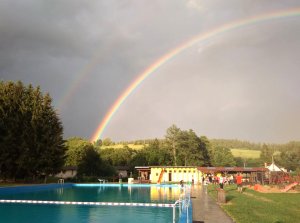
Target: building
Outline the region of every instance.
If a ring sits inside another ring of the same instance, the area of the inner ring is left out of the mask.
[[[185,166],[139,166],[135,167],[138,172],[138,183],[179,183],[180,181],[187,182],[192,182],[196,184],[202,182],[202,177],[208,175],[217,176],[221,174],[230,175],[234,176],[238,173],[241,173],[245,182],[254,183],[260,182],[264,182],[267,176],[266,177],[267,168],[251,167],[207,167]]]
[[[256,167],[198,167],[198,170],[204,175],[212,175],[216,176],[221,174],[228,175],[232,175],[234,176],[238,174],[238,173],[242,174],[243,178],[244,181],[250,183],[264,183],[267,177],[266,173],[268,172],[268,168]]]
[[[129,167],[127,166],[116,166],[115,168],[120,179],[121,178],[125,178],[129,177],[128,174]]]
[[[153,183],[177,183],[181,181],[186,182],[192,182],[196,183],[200,182],[201,177],[201,173],[197,168],[196,166],[143,166],[141,167],[135,167],[138,171],[139,175],[138,180],[141,182],[146,183],[144,182]]]
[[[66,166],[65,168],[64,166],[60,173],[56,174],[55,176],[59,178],[65,179],[69,178],[73,178],[76,177],[77,173],[77,167],[75,166]]]

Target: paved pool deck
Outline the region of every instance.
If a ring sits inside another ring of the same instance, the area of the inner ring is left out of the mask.
[[[221,208],[208,194],[202,187],[201,185],[194,185],[191,191],[191,196],[193,211],[193,222],[196,223],[234,223],[234,222]]]

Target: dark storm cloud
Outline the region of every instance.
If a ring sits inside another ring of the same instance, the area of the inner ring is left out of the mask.
[[[0,0],[0,80],[19,80],[41,86],[44,91],[49,91],[54,100],[54,104],[58,109],[64,125],[66,137],[75,135],[89,138],[109,108],[129,84],[146,68],[165,53],[197,34],[230,21],[270,11],[274,11],[297,6],[297,1],[243,1],[237,0],[223,1],[183,0],[161,1],[130,1],[50,0]],[[224,125],[215,130],[206,122],[204,130],[192,124],[198,117],[193,111],[199,111],[199,106],[195,101],[199,93],[206,94],[211,91],[210,84],[218,82],[217,86],[224,91],[224,95],[232,96],[238,91],[237,86],[252,87],[248,84],[232,84],[225,88],[223,84],[226,80],[219,77],[211,79],[204,75],[200,77],[206,80],[200,91],[194,90],[199,79],[199,70],[203,73],[214,73],[215,69],[223,70],[228,67],[238,70],[247,65],[246,61],[257,57],[270,59],[260,60],[259,68],[252,68],[256,73],[267,72],[276,54],[278,62],[275,70],[282,70],[266,89],[271,89],[279,82],[290,88],[289,96],[291,105],[298,99],[294,83],[298,81],[293,58],[299,57],[299,29],[297,29],[299,20],[295,19],[292,23],[282,22],[281,26],[276,26],[258,30],[253,29],[250,35],[246,35],[233,41],[225,36],[223,41],[210,42],[192,49],[170,65],[177,68],[164,67],[160,72],[170,71],[166,74],[159,74],[157,79],[151,78],[132,95],[115,116],[105,134],[117,140],[154,137],[162,135],[166,128],[174,122],[187,128],[194,128],[204,134],[221,137],[240,136],[235,134],[238,130],[232,130],[232,134],[227,134]],[[223,109],[223,113],[216,113],[217,118],[223,119],[226,110],[232,110],[236,106],[247,106],[242,97],[229,101],[218,97],[216,92],[212,97],[216,102],[201,97],[208,106],[209,110],[198,114],[207,117],[217,109]],[[242,83],[249,78],[246,74],[233,79],[235,83]],[[285,71],[289,72],[291,77],[289,82],[279,74]],[[284,36],[280,39],[266,35],[271,29],[273,36]],[[254,101],[261,96],[258,92],[250,98]],[[257,139],[255,135],[252,130],[249,138]],[[68,92],[73,92],[69,98],[64,99]],[[195,94],[195,98],[186,99],[190,94]],[[179,94],[174,98],[177,88],[181,89]],[[220,60],[220,65],[216,66],[213,61]],[[236,60],[236,66],[231,64],[229,60]],[[148,125],[145,119],[152,121],[152,125]],[[263,82],[268,82],[268,74]],[[296,112],[298,107],[290,112]],[[147,93],[148,88],[153,90]],[[185,103],[185,107],[179,104]],[[295,136],[289,130],[290,135]]]
[[[127,135],[123,128],[133,133],[136,126],[142,125],[144,130],[135,134],[142,139],[144,134],[154,137],[158,134],[161,138],[169,126],[174,123],[185,129],[191,128],[200,134],[218,138],[237,138],[256,141],[283,142],[294,139],[299,139],[299,129],[295,123],[300,122],[296,112],[300,111],[300,93],[296,86],[300,79],[297,62],[300,57],[299,44],[300,33],[296,27],[299,26],[299,19],[285,19],[264,23],[227,33],[203,45],[199,45],[198,51],[194,48],[174,59],[151,77],[127,102],[115,117],[107,131],[107,135],[119,135],[122,139]],[[155,129],[155,125],[162,126],[159,131]],[[119,130],[117,126],[124,126]]]

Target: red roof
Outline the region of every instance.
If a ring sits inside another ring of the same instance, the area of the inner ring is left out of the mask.
[[[222,172],[265,172],[269,170],[267,168],[259,167],[198,167],[198,171],[199,170],[204,173]]]

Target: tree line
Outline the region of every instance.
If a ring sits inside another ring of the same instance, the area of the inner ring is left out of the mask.
[[[93,143],[81,138],[74,137],[67,140],[66,145],[67,149],[66,156],[66,165],[77,166],[79,176],[100,176],[107,177],[116,175],[116,168],[126,166],[130,172],[135,173],[135,166],[170,166],[174,165],[181,166],[232,166],[263,167],[265,162],[270,164],[273,156],[277,163],[288,168],[290,170],[297,170],[297,165],[292,161],[300,160],[297,156],[287,160],[283,152],[274,155],[274,151],[267,144],[263,144],[261,150],[261,157],[258,159],[244,159],[233,156],[230,149],[219,145],[214,145],[206,136],[199,136],[192,130],[182,130],[175,125],[171,125],[166,131],[164,139],[159,139],[147,140],[140,149],[134,149],[129,147],[130,142],[125,142],[120,149],[120,142],[114,142],[110,139],[99,140]],[[288,150],[285,152],[289,153],[294,150]],[[287,165],[290,161],[294,165]],[[118,148],[114,147],[118,143]],[[296,146],[292,148],[300,148]]]
[[[92,176],[98,173],[98,176],[109,176],[116,173],[116,168],[122,166],[126,166],[130,172],[135,173],[135,166],[210,166],[214,165],[219,166],[234,166],[236,163],[233,156],[228,148],[211,147],[209,140],[204,136],[199,136],[192,130],[182,130],[175,125],[171,125],[166,131],[165,140],[160,140],[156,139],[147,141],[149,142],[141,149],[132,149],[125,144],[122,148],[114,148],[115,143],[110,139],[106,139],[101,142],[99,140],[93,144],[81,138],[71,138],[66,141],[67,153],[66,164],[78,166],[78,175]],[[94,151],[94,162],[90,162],[84,161],[88,158],[86,154],[88,150]],[[111,147],[108,146],[108,141]]]

